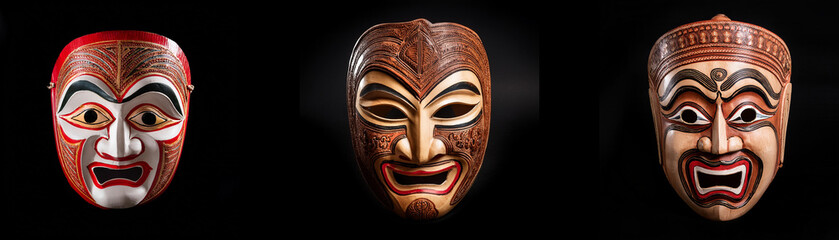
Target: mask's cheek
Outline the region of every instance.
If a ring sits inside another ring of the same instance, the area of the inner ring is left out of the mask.
[[[166,188],[172,180],[179,161],[184,135],[178,135],[168,140],[163,141],[155,139],[147,135],[142,135],[141,138],[144,144],[148,144],[153,155],[149,154],[146,162],[155,169],[151,173],[150,180],[142,185],[144,188],[148,189],[149,193],[143,201],[148,201],[160,195]]]
[[[92,145],[95,144],[96,135],[89,135],[88,139],[72,139],[60,126],[56,130],[58,151],[62,169],[71,186],[82,196],[89,201],[93,201],[90,197],[90,193],[87,186],[91,186],[88,182],[87,172],[84,168],[84,163],[80,160],[85,159],[84,155],[88,155],[86,159],[93,159],[92,153],[95,157],[95,153],[91,150],[85,150],[85,148],[92,149]],[[74,135],[77,138],[80,136]]]
[[[95,137],[91,137],[84,142],[80,156],[77,156],[79,164],[79,169],[82,173],[82,177],[86,186],[86,190],[90,193],[93,189],[95,185],[92,178],[89,170],[86,166],[90,165],[94,160],[97,155],[95,151],[95,146],[97,142]]]
[[[669,130],[665,135],[662,148],[663,148],[663,156],[662,167],[669,182],[681,197],[687,201],[688,197],[687,189],[685,189],[680,180],[682,177],[679,172],[680,165],[679,160],[683,154],[689,150],[697,148],[697,143],[703,134],[699,133],[687,133],[674,130]]]
[[[58,145],[67,147],[82,143],[80,151],[76,152],[68,152],[74,154],[68,159],[63,159],[63,161],[67,161],[70,166],[66,166],[65,171],[69,178],[75,179],[80,176],[82,181],[85,185],[80,187],[89,193],[93,184],[89,172],[85,167],[92,162],[97,155],[95,148],[98,139],[102,137],[107,137],[107,130],[89,130],[75,127],[59,117],[58,121],[59,129],[56,130],[62,135],[60,139],[66,143]]]
[[[743,148],[752,151],[762,161],[763,171],[760,180],[756,185],[759,188],[755,191],[755,195],[750,203],[754,203],[765,191],[774,177],[778,167],[778,162],[777,162],[779,151],[778,146],[777,134],[775,129],[771,127],[763,127],[750,132],[743,132],[739,135],[743,140]]]

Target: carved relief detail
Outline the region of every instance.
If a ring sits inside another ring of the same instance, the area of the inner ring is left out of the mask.
[[[470,156],[474,157],[476,153],[482,145],[482,133],[483,129],[477,128],[471,128],[465,131],[455,132],[449,133],[447,137],[448,141],[450,141],[455,151],[468,152]]]
[[[424,198],[418,198],[420,199],[413,200],[407,207],[405,211],[406,217],[410,219],[417,220],[430,220],[436,218],[438,214],[438,212],[434,203],[428,199]]]

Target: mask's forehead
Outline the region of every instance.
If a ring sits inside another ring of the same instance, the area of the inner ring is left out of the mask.
[[[91,75],[105,83],[118,100],[125,96],[135,83],[142,79],[153,76],[157,76],[169,80],[182,98],[186,98],[187,77],[183,65],[178,58],[161,45],[149,42],[126,40],[93,43],[79,47],[67,56],[60,68],[57,80],[58,89],[63,92],[70,81],[82,75]]]
[[[423,18],[408,22],[379,24],[367,30],[359,39],[352,54],[348,76],[348,86],[358,86],[358,82],[368,71],[375,70],[386,72],[398,80],[419,99],[425,98],[431,90],[449,75],[459,70],[468,70],[474,72],[483,86],[489,87],[489,66],[485,50],[479,37],[471,30],[461,25],[453,23],[431,23]]]
[[[156,76],[169,80],[181,100],[188,102],[189,92],[192,88],[190,69],[185,55],[177,43],[163,36],[148,32],[126,30],[128,31],[106,31],[89,34],[75,39],[65,46],[54,65],[50,87],[54,89],[54,105],[60,99],[71,81],[83,75],[88,75],[100,80],[107,85],[107,89],[114,94],[115,99],[119,101],[128,94],[128,90],[141,79]]]

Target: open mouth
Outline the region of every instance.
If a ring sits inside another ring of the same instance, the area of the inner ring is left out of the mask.
[[[742,197],[744,185],[747,183],[745,178],[748,173],[748,161],[744,160],[740,160],[730,165],[723,165],[712,167],[704,164],[700,161],[694,161],[690,163],[693,174],[694,185],[701,198],[706,198],[713,194],[724,194],[734,198],[738,198]]]
[[[443,171],[436,174],[429,175],[425,176],[421,175],[415,175],[405,174],[398,171],[394,171],[393,174],[395,182],[401,185],[431,184],[439,185],[443,183],[447,179],[448,171]]]
[[[732,208],[736,208],[745,205],[749,195],[756,188],[752,185],[759,181],[759,174],[753,174],[755,170],[760,171],[760,163],[756,156],[748,152],[738,152],[733,154],[723,155],[694,154],[685,158],[684,167],[682,172],[685,186],[691,193],[691,197],[694,201],[703,206],[718,205],[722,205]],[[753,166],[757,159],[758,166]]]
[[[382,163],[381,169],[385,182],[392,191],[398,194],[403,195],[418,193],[426,193],[442,195],[449,193],[459,178],[461,170],[461,166],[459,162],[453,160],[438,163],[427,166],[410,165],[397,162],[390,161]]]
[[[101,189],[104,188],[117,185],[122,185],[132,187],[136,187],[142,185],[148,177],[151,167],[146,163],[142,161],[123,166],[114,165],[98,162],[94,162],[88,165],[89,172],[91,173],[92,181],[96,187]]]

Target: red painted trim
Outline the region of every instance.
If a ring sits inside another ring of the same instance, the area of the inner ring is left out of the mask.
[[[127,165],[122,166],[107,164],[99,162],[93,162],[87,166],[92,181],[97,188],[101,189],[106,188],[111,186],[122,185],[130,187],[137,187],[143,184],[148,177],[151,170],[151,167],[145,161],[140,161],[135,163]],[[142,175],[136,182],[126,179],[113,179],[109,180],[102,184],[99,183],[95,174],[93,174],[93,168],[97,167],[102,167],[112,169],[125,169],[137,167],[141,167],[143,171]]]

